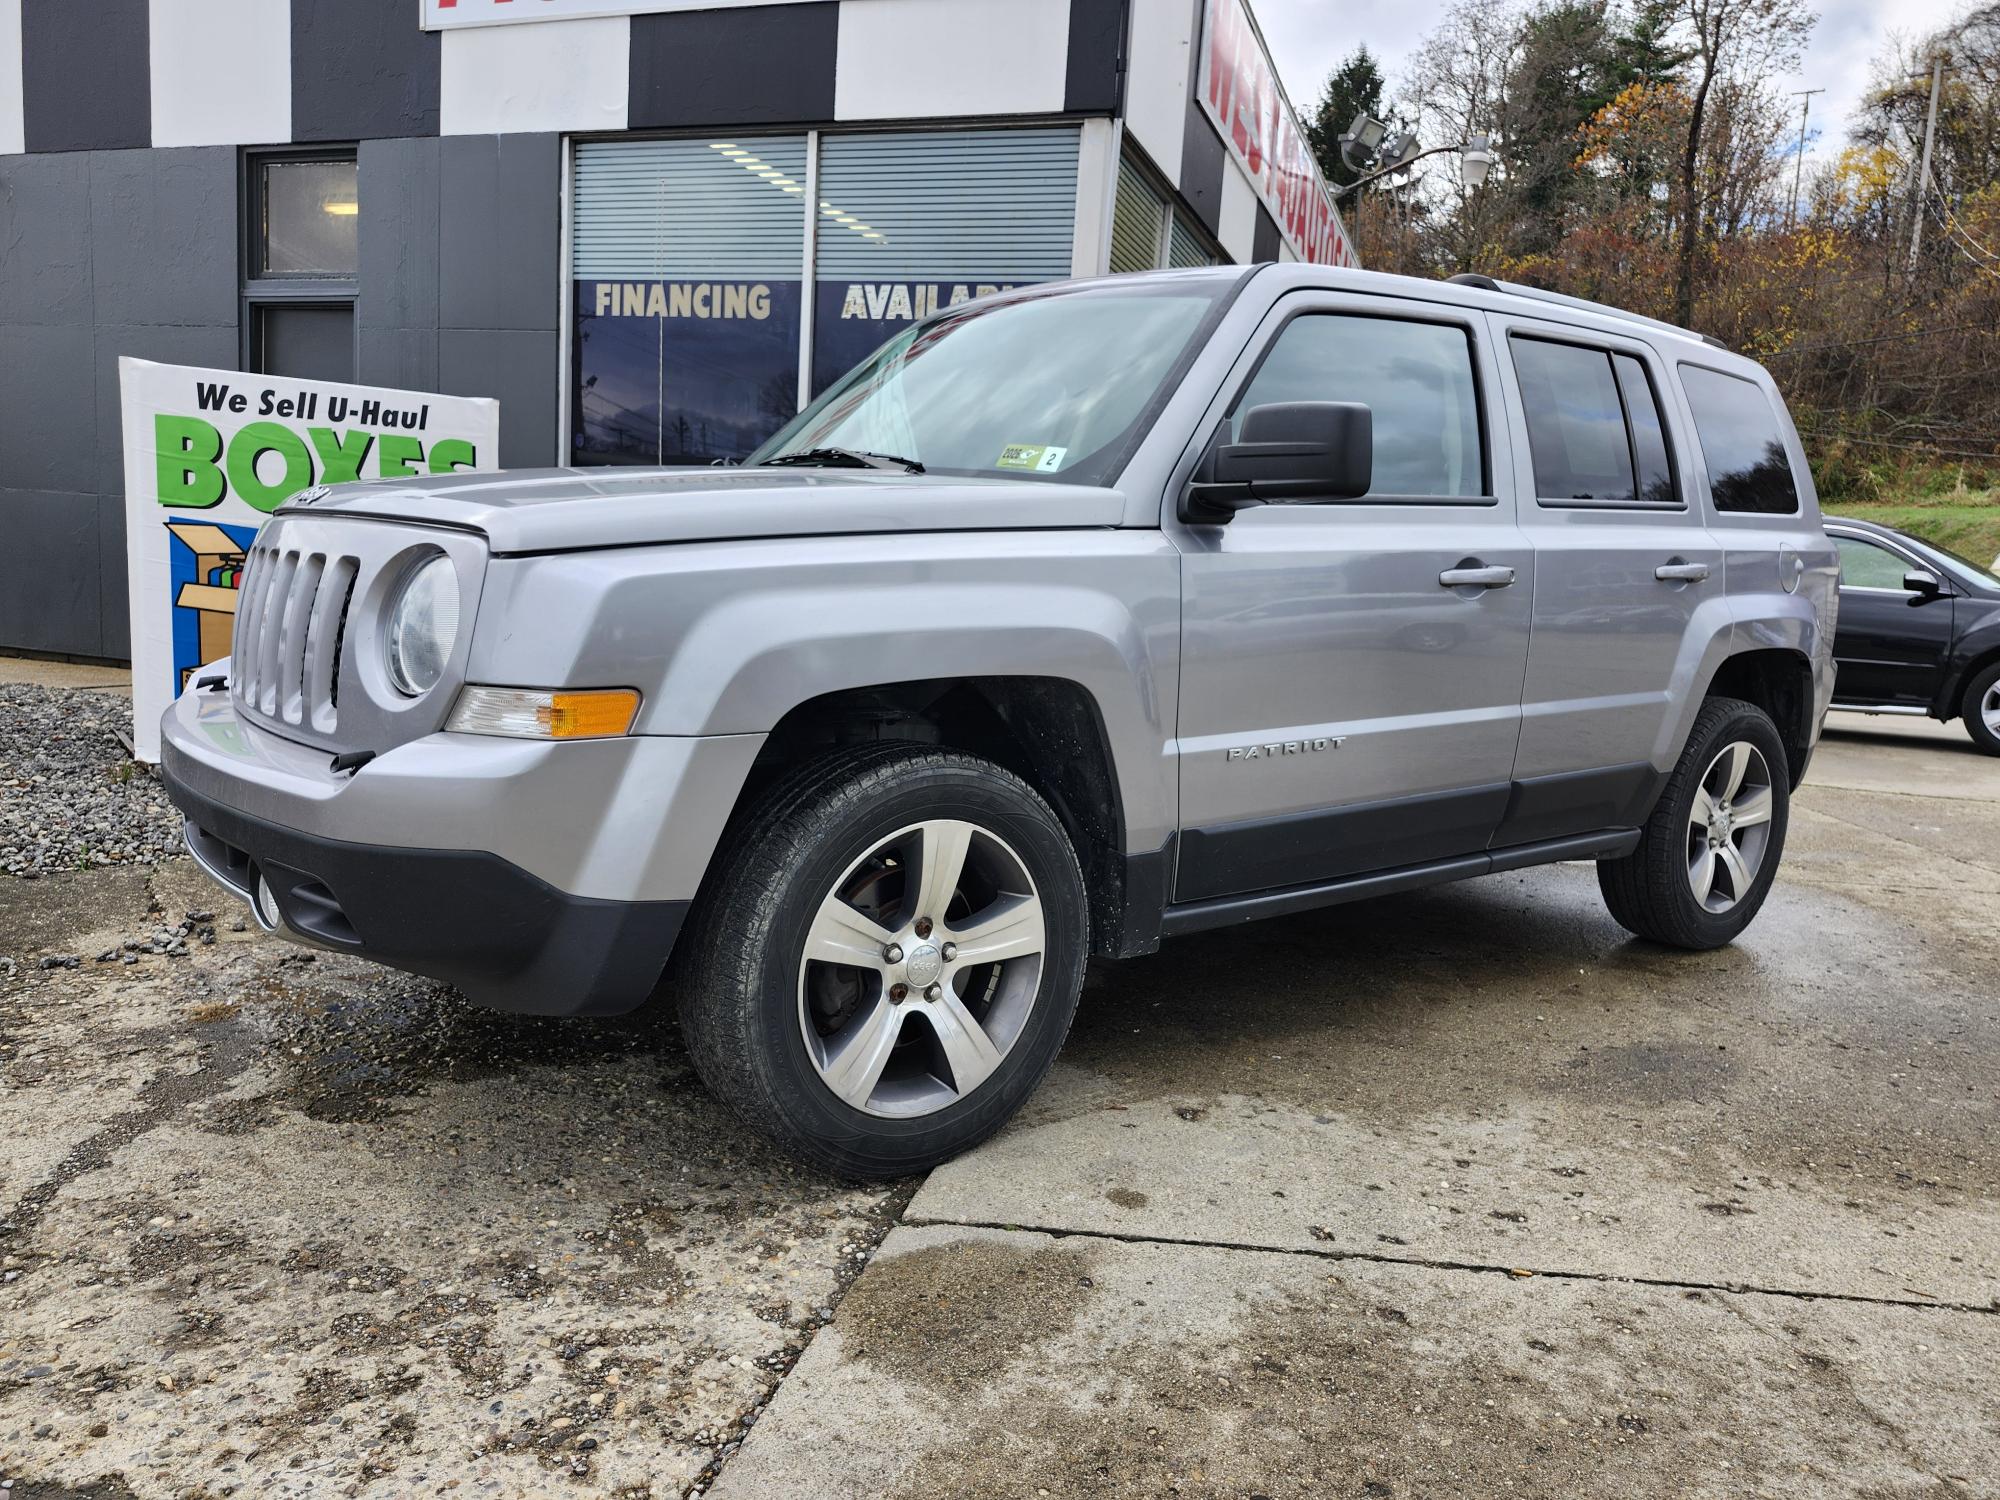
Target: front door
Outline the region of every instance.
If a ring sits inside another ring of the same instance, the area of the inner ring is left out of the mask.
[[[1837,668],[1835,695],[1838,701],[1872,706],[1929,707],[1941,686],[1943,665],[1951,647],[1954,603],[1950,593],[1922,594],[1904,588],[1904,576],[1922,565],[1882,543],[1850,533],[1833,532],[1841,570],[1835,652]]]
[[[1184,559],[1183,668],[1179,729],[1183,828],[1174,898],[1188,901],[1322,881],[1482,852],[1505,810],[1516,743],[1534,578],[1532,554],[1515,522],[1510,463],[1480,399],[1495,383],[1483,314],[1397,299],[1309,292],[1282,299],[1252,347],[1262,351],[1228,407],[1232,432],[1252,406],[1295,401],[1362,401],[1373,411],[1374,485],[1360,500],[1252,507],[1221,526],[1175,526]]]

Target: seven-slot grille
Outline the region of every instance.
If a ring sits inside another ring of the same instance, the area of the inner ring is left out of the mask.
[[[231,692],[238,706],[272,721],[329,733],[336,727],[340,661],[359,562],[357,557],[293,548],[260,539],[249,551],[233,640]]]

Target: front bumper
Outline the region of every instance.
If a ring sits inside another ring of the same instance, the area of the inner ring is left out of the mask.
[[[542,1015],[618,1015],[641,1005],[658,983],[689,906],[687,901],[617,902],[566,895],[506,861],[487,853],[351,843],[319,838],[246,816],[195,792],[166,772],[168,794],[185,817],[189,849],[211,876],[251,903],[260,877],[268,883],[288,929],[308,942],[451,983],[476,1002],[499,1010]]]
[[[177,699],[162,723],[162,770],[170,798],[186,818],[189,849],[219,882],[253,903],[259,877],[268,880],[290,933],[305,941],[453,983],[477,1003],[533,1014],[611,1015],[639,1006],[655,986],[762,737],[634,737],[563,745],[437,733],[389,750],[353,774],[333,772],[328,753],[284,739],[237,717],[226,693],[196,691]]]

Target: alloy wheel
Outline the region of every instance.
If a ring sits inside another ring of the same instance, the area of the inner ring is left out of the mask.
[[[1982,699],[1980,707],[1980,716],[1988,732],[2000,739],[2000,680],[1996,680],[1988,689]]]
[[[1757,747],[1745,740],[1726,745],[1712,760],[1697,788],[1688,826],[1688,879],[1696,901],[1711,913],[1723,914],[1735,907],[1751,890],[1768,850],[1776,795],[1768,763]]]
[[[1039,992],[1046,935],[1041,899],[1021,857],[997,835],[970,822],[940,818],[901,828],[854,862],[822,900],[808,929],[798,982],[799,1021],[807,1053],[824,1084],[846,1104],[871,1115],[908,1118],[932,1114],[970,1095],[1000,1067],[1022,1034]]]

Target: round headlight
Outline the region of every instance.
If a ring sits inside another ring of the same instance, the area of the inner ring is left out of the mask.
[[[460,596],[454,568],[448,559],[439,555],[422,566],[409,580],[390,618],[388,633],[388,664],[393,683],[404,695],[422,696],[438,683],[453,649],[459,626]]]

